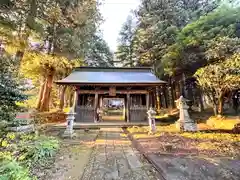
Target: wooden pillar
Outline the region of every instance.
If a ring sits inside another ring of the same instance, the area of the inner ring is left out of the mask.
[[[160,103],[160,99],[159,88],[157,85],[156,89],[156,93],[157,107],[157,112],[160,113],[161,106]]]
[[[153,107],[152,94],[151,89],[149,92],[149,107]]]
[[[152,94],[153,104],[154,102],[153,106],[156,110],[157,108],[157,99],[156,92],[155,90]]]
[[[179,85],[179,97],[182,96],[184,96],[185,98],[184,91],[184,85],[183,80],[180,80]]]
[[[77,104],[78,98],[78,92],[77,87],[74,92],[73,103],[72,107],[74,111],[75,113],[76,111]]]
[[[168,108],[168,103],[167,94],[166,90],[167,91],[166,87],[163,88],[163,93],[165,105],[165,108]]]
[[[101,107],[102,109],[103,103],[103,96],[101,94],[100,98],[99,107]]]
[[[146,107],[148,111],[149,108],[149,93],[147,93],[146,96]]]
[[[174,95],[173,90],[170,85],[168,88],[169,105],[172,109],[173,108],[175,107],[174,100]]]
[[[161,85],[160,87],[160,93],[159,91],[160,97],[160,107],[162,108],[166,108],[166,107],[165,104],[166,106],[164,94],[164,89]]]
[[[95,93],[94,106],[94,122],[97,122],[97,115],[98,101],[98,92]]]
[[[130,122],[130,102],[131,98],[130,100],[130,95],[128,92],[127,96],[126,109],[126,114],[127,122]]]
[[[186,77],[185,73],[182,74],[183,84],[183,94],[185,98],[188,98],[188,94],[186,81]]]

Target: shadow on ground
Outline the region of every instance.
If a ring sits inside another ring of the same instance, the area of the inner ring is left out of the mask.
[[[240,146],[240,134],[232,134],[233,130],[220,130],[205,130],[200,132],[194,133],[161,132],[158,132],[158,137],[147,137],[147,132],[132,132],[130,135],[135,145],[158,169],[162,174],[166,180],[170,180],[174,179],[181,180],[198,180],[202,179],[215,180],[236,180],[240,179],[240,156],[239,152]],[[145,134],[145,138],[141,138],[141,134]]]

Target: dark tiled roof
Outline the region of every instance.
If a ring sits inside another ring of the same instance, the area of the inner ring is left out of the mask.
[[[76,68],[69,76],[61,80],[56,82],[56,83],[61,84],[110,84],[158,84],[165,83],[164,81],[160,80],[152,73],[151,68],[111,68],[113,67],[109,68],[83,67],[79,67],[81,68]]]

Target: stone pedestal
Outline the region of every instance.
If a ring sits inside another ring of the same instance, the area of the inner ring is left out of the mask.
[[[176,127],[181,131],[193,131],[191,132],[197,131],[197,125],[194,120],[191,119],[189,115],[188,110],[189,107],[186,102],[187,101],[182,95],[176,102],[177,106],[178,110],[179,108],[180,114],[178,121],[176,123]]]
[[[35,128],[33,124],[28,124],[30,125],[22,125],[15,127],[11,127],[7,128],[9,131],[18,132],[28,133],[36,131],[35,130]]]
[[[155,117],[154,116],[156,115],[156,111],[154,111],[151,107],[147,112],[148,116],[149,126],[149,132],[150,134],[154,134],[156,132],[156,128]]]
[[[75,114],[73,108],[71,108],[69,112],[67,114],[67,119],[66,117],[67,122],[67,126],[65,131],[64,132],[63,137],[67,137],[72,138],[76,136],[75,132],[74,134],[73,125],[75,117]]]

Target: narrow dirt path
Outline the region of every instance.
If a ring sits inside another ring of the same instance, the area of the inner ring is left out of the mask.
[[[121,128],[102,128],[100,131],[95,143],[95,145],[90,157],[89,161],[85,167],[83,175],[81,180],[139,180],[157,180],[157,173],[153,167],[145,160],[137,150],[133,148],[131,142]]]

